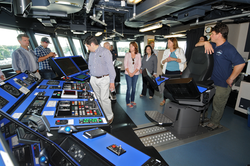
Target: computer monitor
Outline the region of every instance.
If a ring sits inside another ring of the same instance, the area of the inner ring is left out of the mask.
[[[75,74],[79,72],[80,72],[71,60],[70,58],[58,58],[60,59],[55,59],[55,61],[64,73],[66,76],[71,76],[69,75]]]
[[[176,99],[197,99],[199,98],[201,93],[198,88],[195,82],[192,78],[181,78],[177,79],[171,79],[166,81],[165,83],[165,87],[168,91],[168,92],[172,94],[172,96]]]
[[[84,60],[82,56],[74,56],[76,57],[71,57],[71,58],[80,70],[83,71],[88,70],[88,65],[85,60]]]

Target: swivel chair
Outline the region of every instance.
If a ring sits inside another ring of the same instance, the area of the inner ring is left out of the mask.
[[[194,48],[190,61],[180,77],[181,78],[171,78],[169,75],[169,79],[165,81],[165,85],[164,96],[170,99],[170,102],[166,102],[163,114],[162,114],[157,111],[145,111],[146,116],[151,120],[163,126],[173,126],[173,131],[178,135],[186,135],[197,132],[200,121],[201,111],[207,109],[212,98],[215,92],[215,88],[210,84],[214,83],[210,80],[208,80],[211,76],[213,68],[213,56],[206,54],[203,46]],[[204,90],[200,92],[197,86],[199,84],[199,88]],[[163,76],[168,77],[167,74]]]

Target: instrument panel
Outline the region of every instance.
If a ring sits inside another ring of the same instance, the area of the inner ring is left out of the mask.
[[[108,126],[108,122],[104,113],[92,89],[90,84],[87,82],[72,81],[70,82],[54,80],[43,80],[37,87],[13,113],[13,117],[22,121],[25,123],[27,120],[30,114],[34,113],[38,115],[44,115],[48,120],[50,124],[50,128],[53,130],[57,130],[60,127],[66,125],[71,125],[75,126],[79,128],[85,128],[91,126]],[[55,86],[58,88],[49,88]]]

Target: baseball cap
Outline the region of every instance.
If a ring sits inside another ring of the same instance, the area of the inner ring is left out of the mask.
[[[42,39],[41,37],[41,42],[45,42],[50,44],[50,42],[48,38],[47,37],[43,37]]]

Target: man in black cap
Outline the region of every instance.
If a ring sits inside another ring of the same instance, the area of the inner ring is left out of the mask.
[[[37,57],[37,61],[39,64],[39,71],[41,75],[42,78],[50,80],[56,77],[56,76],[51,67],[49,64],[49,59],[50,57],[54,57],[57,55],[53,52],[50,52],[52,51],[48,48],[48,44],[50,44],[50,42],[48,38],[47,37],[43,37],[42,39],[41,37],[41,45],[36,48],[35,49],[35,53]]]

